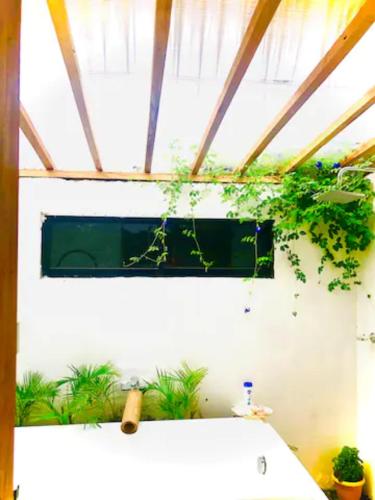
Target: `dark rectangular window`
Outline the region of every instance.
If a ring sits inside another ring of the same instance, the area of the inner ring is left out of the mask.
[[[213,263],[206,271],[195,253],[197,244],[185,234],[193,229],[193,222],[189,219],[171,218],[166,221],[166,244],[168,251],[167,260],[159,265],[155,261],[160,252],[156,251],[144,255],[154,240],[154,231],[161,227],[161,218],[138,218],[54,216],[47,216],[42,227],[42,276],[59,277],[98,277],[137,276],[174,277],[181,276],[224,277],[251,277],[256,272],[258,277],[268,278],[273,277],[273,256],[272,221],[267,221],[261,225],[260,230],[257,234],[257,245],[244,239],[255,235],[257,224],[253,221],[242,222],[232,219],[196,219],[194,223],[198,242],[205,259]],[[269,261],[256,269],[256,257],[270,257]],[[142,257],[134,261],[134,257]]]

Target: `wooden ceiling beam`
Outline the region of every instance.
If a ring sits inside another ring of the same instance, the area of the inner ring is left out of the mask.
[[[172,0],[157,0],[155,18],[154,39],[153,60],[152,77],[150,103],[147,141],[145,165],[144,169],[147,174],[151,172],[153,154],[157,127],[162,88],[169,35],[172,6]]]
[[[62,54],[81,121],[88,145],[95,167],[97,171],[103,171],[102,166],[95,140],[89,116],[80,75],[79,65],[71,32],[68,15],[65,3],[65,0],[47,0],[50,13]]]
[[[360,161],[370,157],[375,154],[375,137],[362,144],[343,159],[340,163],[342,167],[347,166],[354,165]]]
[[[34,126],[27,112],[21,103],[20,105],[20,127],[22,131],[28,140],[41,161],[46,170],[54,170],[55,166],[54,165],[52,159],[49,154],[44,145],[42,140]]]
[[[314,154],[360,116],[375,103],[375,86],[345,112],[331,125],[305,148],[300,153],[285,169],[283,173],[286,173],[294,170],[304,163],[307,159],[311,158]]]
[[[169,173],[158,173],[130,172],[117,172],[75,171],[65,171],[59,170],[48,171],[40,169],[22,169],[19,174],[21,178],[58,178],[65,179],[88,180],[115,181],[133,181],[166,182],[175,180],[178,178],[175,174]],[[239,178],[235,178],[229,174],[215,177],[215,181],[219,183],[228,183],[265,182],[275,184],[280,182],[280,177],[273,175],[265,176],[261,178],[253,178],[245,176]],[[191,181],[199,183],[207,183],[212,182],[212,178],[206,175],[191,176]]]
[[[0,499],[5,500],[13,500],[14,423],[15,419],[17,327],[17,257],[18,235],[18,173],[19,151],[19,124],[20,52],[21,0],[2,0],[0,10],[0,203],[1,225],[0,252],[0,376]]]
[[[303,105],[336,68],[369,29],[373,23],[375,15],[374,0],[365,0],[359,11],[318,64],[312,71],[287,103],[271,123],[255,145],[246,156],[237,169],[243,174],[247,169],[259,156],[282,129],[291,119]]]
[[[229,107],[248,68],[276,11],[281,1],[282,0],[259,0],[249,23],[234,61],[214,110],[199,147],[192,166],[192,175],[197,174],[200,168]]]

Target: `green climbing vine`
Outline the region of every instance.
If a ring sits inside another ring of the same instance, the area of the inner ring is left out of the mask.
[[[190,173],[191,169],[187,160],[180,155],[178,144],[172,145],[172,158],[174,179],[167,182],[159,182],[158,184],[163,194],[166,206],[166,210],[161,215],[161,224],[153,232],[153,238],[151,243],[141,255],[131,257],[127,263],[124,264],[125,269],[133,266],[144,260],[152,261],[158,266],[167,260],[168,250],[166,242],[168,218],[172,217],[177,215],[179,201],[183,197],[188,200],[189,210],[185,217],[191,222],[191,227],[187,227],[182,230],[183,235],[192,240],[193,244],[192,255],[196,256],[199,262],[206,271],[215,263],[206,258],[202,250],[197,233],[195,211],[196,208],[209,192],[208,185],[199,185],[191,181]],[[209,153],[206,159],[206,173],[211,185],[217,182],[217,177],[223,173],[223,169],[216,165],[216,155]]]
[[[213,265],[213,262],[208,260],[205,256],[200,244],[196,229],[196,219],[195,212],[196,208],[209,192],[207,186],[202,187],[192,181],[190,175],[191,169],[187,161],[179,155],[177,146],[173,148],[172,162],[175,166],[174,171],[175,177],[172,181],[159,183],[162,192],[168,209],[162,214],[162,218],[165,222],[170,217],[177,215],[178,203],[183,196],[188,200],[189,210],[185,217],[191,221],[191,227],[182,229],[183,235],[192,240],[193,244],[192,255],[196,256],[199,262],[206,271]],[[215,157],[210,154],[207,159],[208,167],[212,169],[210,176],[210,180],[214,181],[218,171],[213,169],[215,161]]]
[[[152,242],[142,255],[133,257],[125,266],[131,266],[146,258],[159,265],[167,260],[168,250],[166,242],[168,218],[178,215],[180,199],[188,200],[188,212],[184,215],[191,223],[190,227],[183,230],[183,234],[193,242],[192,255],[196,256],[203,268],[207,271],[214,263],[206,257],[200,243],[196,228],[196,209],[214,185],[220,186],[217,192],[223,202],[228,206],[227,217],[247,221],[252,220],[257,222],[254,234],[248,234],[241,240],[256,249],[254,278],[258,275],[259,270],[270,262],[272,255],[257,256],[257,240],[265,222],[273,219],[274,247],[285,253],[297,279],[305,284],[307,278],[301,257],[295,244],[296,240],[307,239],[320,250],[320,259],[317,272],[320,277],[328,266],[335,270],[334,277],[328,283],[328,290],[332,291],[336,289],[347,290],[360,282],[358,274],[361,262],[361,255],[368,247],[375,236],[372,226],[374,193],[372,183],[361,173],[347,173],[340,188],[364,194],[362,199],[345,204],[317,201],[314,196],[337,188],[337,172],[341,165],[330,158],[310,161],[293,172],[283,175],[279,184],[271,184],[264,181],[264,175],[280,168],[280,162],[267,160],[267,170],[259,164],[249,169],[246,182],[239,183],[235,176],[232,183],[222,184],[218,182],[218,177],[227,171],[218,165],[214,154],[208,155],[203,173],[207,176],[207,184],[192,183],[189,164],[179,153],[178,148],[174,147],[172,151],[172,161],[174,165],[174,177],[172,181],[159,183],[167,208],[161,215],[161,225],[155,229]]]
[[[341,189],[363,193],[365,198],[345,204],[330,202],[319,202],[313,197],[317,194],[330,191],[337,188],[337,171],[341,164],[328,159],[309,162],[294,172],[284,175],[279,186],[271,188],[264,185],[238,184],[224,187],[224,200],[231,201],[234,208],[234,216],[253,218],[260,222],[269,219],[274,220],[274,242],[276,247],[285,252],[298,280],[306,283],[306,274],[303,270],[302,263],[294,242],[302,238],[309,238],[312,244],[319,248],[321,255],[317,271],[320,276],[328,265],[337,271],[335,277],[328,282],[328,289],[332,291],[337,288],[350,291],[352,285],[359,284],[360,253],[366,250],[375,236],[372,227],[374,193],[372,183],[361,173],[346,174]]]
[[[148,261],[153,262],[156,266],[160,266],[162,262],[166,261],[168,255],[168,251],[166,241],[165,221],[166,220],[162,219],[162,224],[153,230],[153,236],[152,240],[150,244],[141,255],[129,257],[129,262],[123,262],[123,268],[129,268],[143,261]]]

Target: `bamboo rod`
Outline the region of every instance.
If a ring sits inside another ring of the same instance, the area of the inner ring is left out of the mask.
[[[126,434],[132,434],[136,432],[138,428],[139,423],[141,414],[143,394],[139,389],[133,389],[129,391],[129,392],[124,410],[122,419],[121,428],[122,432]]]

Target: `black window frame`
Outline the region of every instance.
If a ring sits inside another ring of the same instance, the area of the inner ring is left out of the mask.
[[[161,217],[131,217],[99,216],[45,215],[41,231],[42,235],[41,254],[41,269],[42,277],[51,278],[103,278],[126,277],[181,277],[234,278],[248,278],[254,276],[254,268],[209,268],[206,272],[205,268],[184,268],[170,267],[163,263],[158,267],[152,268],[128,267],[100,269],[90,268],[52,268],[49,263],[51,248],[51,233],[53,224],[58,220],[64,222],[69,222],[73,221],[82,222],[88,219],[92,222],[102,222],[105,218],[106,222],[138,222],[153,223],[157,221],[160,227]],[[267,253],[273,258],[269,266],[260,266],[257,271],[257,278],[263,278],[270,279],[274,278],[273,220],[263,222],[262,229],[270,230],[271,248]],[[212,221],[235,221],[238,219],[218,218],[198,218],[195,220]],[[170,220],[190,221],[186,218],[174,217],[167,220],[167,225]],[[257,235],[259,239],[264,236],[266,232],[262,231]],[[246,221],[254,225],[255,232],[256,221]]]

